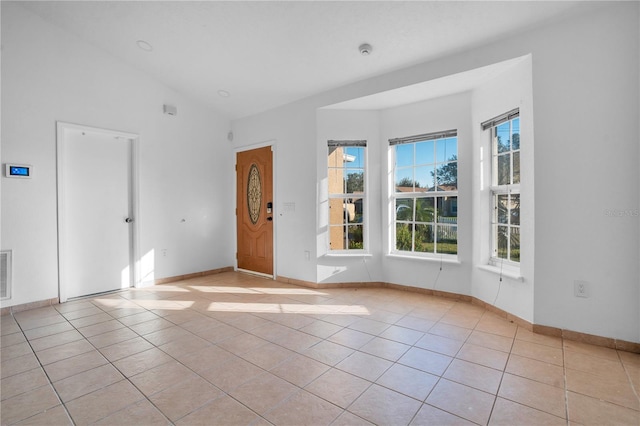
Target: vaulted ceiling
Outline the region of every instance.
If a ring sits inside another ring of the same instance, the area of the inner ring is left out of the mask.
[[[318,93],[508,37],[592,6],[593,2],[543,1],[413,1],[409,2],[397,1],[256,1],[54,1],[30,2],[21,4],[48,21],[79,36],[94,46],[158,79],[168,86],[216,109],[230,118],[249,116]],[[357,47],[363,43],[368,43],[374,48],[369,56],[362,56]],[[149,43],[150,51],[140,48],[138,41]]]

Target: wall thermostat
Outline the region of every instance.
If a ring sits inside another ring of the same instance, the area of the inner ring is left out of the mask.
[[[13,178],[32,178],[32,165],[11,164],[7,163],[5,166],[5,176]]]

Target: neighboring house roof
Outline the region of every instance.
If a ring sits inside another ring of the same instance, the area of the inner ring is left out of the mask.
[[[427,188],[415,188],[415,191],[413,187],[397,186],[396,187],[396,191],[405,193],[407,192],[427,192]]]
[[[396,186],[396,192],[409,193],[416,192],[420,193],[427,192],[435,192],[435,187],[425,188],[415,188],[411,187],[407,187],[401,186],[403,187]],[[438,185],[437,191],[457,191],[457,185]]]

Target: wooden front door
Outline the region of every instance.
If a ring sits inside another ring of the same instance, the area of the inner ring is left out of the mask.
[[[273,276],[273,223],[274,213],[273,192],[272,147],[266,147],[237,153],[236,171],[237,175],[237,255],[238,269]]]

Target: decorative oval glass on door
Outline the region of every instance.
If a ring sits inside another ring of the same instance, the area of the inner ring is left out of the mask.
[[[262,189],[260,172],[256,164],[252,164],[249,171],[247,182],[247,201],[249,216],[251,221],[254,225],[257,223],[259,218],[262,200]]]

